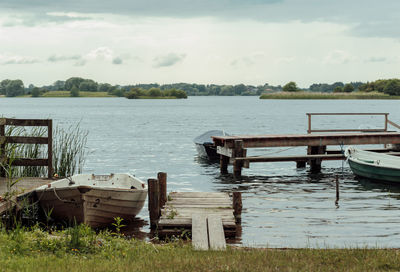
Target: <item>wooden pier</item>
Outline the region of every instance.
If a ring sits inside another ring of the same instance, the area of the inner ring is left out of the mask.
[[[210,249],[217,250],[225,248],[225,237],[235,237],[237,233],[237,225],[241,220],[242,201],[240,192],[234,192],[231,197],[228,193],[212,192],[172,192],[167,196],[166,187],[166,173],[159,173],[157,179],[148,179],[149,209],[151,230],[160,237],[180,236],[186,233],[192,237],[192,241],[195,248],[202,250]]]
[[[321,160],[340,160],[344,159],[343,153],[335,154],[328,154],[327,146],[362,145],[375,145],[380,144],[385,145],[392,144],[390,145],[400,144],[400,133],[388,131],[388,124],[400,129],[400,126],[396,124],[388,119],[388,113],[373,113],[369,114],[363,113],[307,113],[308,119],[308,134],[286,135],[248,135],[226,136],[213,136],[214,143],[217,147],[217,151],[220,156],[220,171],[224,174],[228,172],[228,164],[232,164],[234,176],[241,177],[242,168],[249,168],[250,163],[259,162],[268,162],[293,161],[297,163],[297,167],[305,167],[306,163],[310,163],[311,171],[316,172],[321,171]],[[386,118],[383,129],[347,129],[313,130],[311,127],[311,115],[382,115]],[[307,155],[280,156],[247,156],[247,149],[254,148],[281,147],[295,147],[298,146],[303,146],[307,147]],[[314,132],[319,132],[319,134],[311,134]],[[396,150],[387,149],[388,152]]]

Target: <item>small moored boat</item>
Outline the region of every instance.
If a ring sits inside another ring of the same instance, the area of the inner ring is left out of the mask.
[[[120,217],[126,220],[132,219],[139,213],[143,206],[147,195],[147,190],[143,182],[130,174],[113,174],[107,175],[79,174],[67,178],[61,179],[40,187],[35,190],[41,206],[45,212],[51,212],[51,217],[55,219],[62,220],[72,223],[75,221],[78,223],[84,223],[92,227],[101,227],[109,225],[114,222],[114,217]]]
[[[345,154],[348,160],[348,162],[353,173],[358,176],[363,177],[370,179],[377,180],[392,182],[400,182],[400,158],[392,155],[384,154],[373,152],[361,150],[350,146],[346,149]]]
[[[198,154],[201,157],[207,159],[211,161],[215,161],[219,160],[219,156],[217,152],[217,149],[213,142],[212,136],[229,136],[224,131],[220,130],[210,130],[200,135],[194,139],[194,143],[195,143]]]

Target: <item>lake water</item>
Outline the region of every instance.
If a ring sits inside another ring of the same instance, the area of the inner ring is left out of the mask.
[[[399,225],[400,221],[400,187],[355,180],[348,166],[340,161],[323,162],[321,173],[314,176],[307,169],[296,169],[295,163],[255,163],[243,171],[243,178],[235,181],[231,175],[221,177],[218,165],[209,164],[198,159],[192,139],[210,129],[221,129],[231,134],[266,134],[305,133],[307,128],[306,112],[389,112],[391,121],[400,122],[400,109],[398,100],[366,100],[260,100],[256,97],[190,97],[186,100],[130,100],[123,98],[0,98],[0,116],[20,118],[52,118],[55,125],[67,127],[80,121],[81,127],[89,131],[87,147],[89,152],[84,169],[85,173],[106,173],[129,172],[144,180],[155,176],[159,171],[168,172],[168,191],[241,191],[243,200],[242,229],[241,240],[237,242],[247,246],[274,247],[400,247]],[[371,128],[382,127],[383,117],[343,117],[316,117],[312,127],[319,128]],[[251,154],[306,154],[305,147],[288,149],[284,148],[254,150]],[[340,197],[339,206],[335,205],[335,187],[334,180],[336,174],[340,175]],[[147,202],[139,217],[148,222]],[[148,226],[144,226],[143,231],[148,233]]]

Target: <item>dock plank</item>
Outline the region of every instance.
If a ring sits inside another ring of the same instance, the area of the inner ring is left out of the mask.
[[[208,215],[207,221],[208,225],[209,245],[210,249],[215,250],[225,250],[226,248],[226,242],[221,218],[217,215]]]
[[[196,251],[197,250],[208,250],[209,248],[208,234],[207,227],[207,216],[204,214],[193,214],[192,217],[192,243]]]

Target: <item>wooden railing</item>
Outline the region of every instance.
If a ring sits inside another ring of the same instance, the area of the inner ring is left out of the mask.
[[[20,119],[0,118],[0,161],[6,162],[9,160],[6,156],[5,150],[6,148],[6,144],[39,144],[48,145],[48,153],[47,158],[42,159],[34,158],[17,158],[11,162],[13,166],[48,166],[48,178],[53,178],[52,153],[52,120],[48,119]],[[47,127],[47,137],[38,137],[16,136],[6,136],[6,126],[19,126],[42,127]],[[4,171],[2,172],[0,168],[0,176],[3,175],[4,177]]]
[[[398,129],[400,129],[400,125],[397,124],[389,120],[388,117],[389,113],[306,113],[306,114],[308,118],[308,128],[307,133],[310,134],[314,132],[387,132],[388,130],[388,125],[392,125]],[[383,128],[379,129],[331,129],[327,130],[317,129],[312,129],[312,116],[340,116],[338,115],[356,116],[354,115],[361,116],[384,116],[384,121]]]

